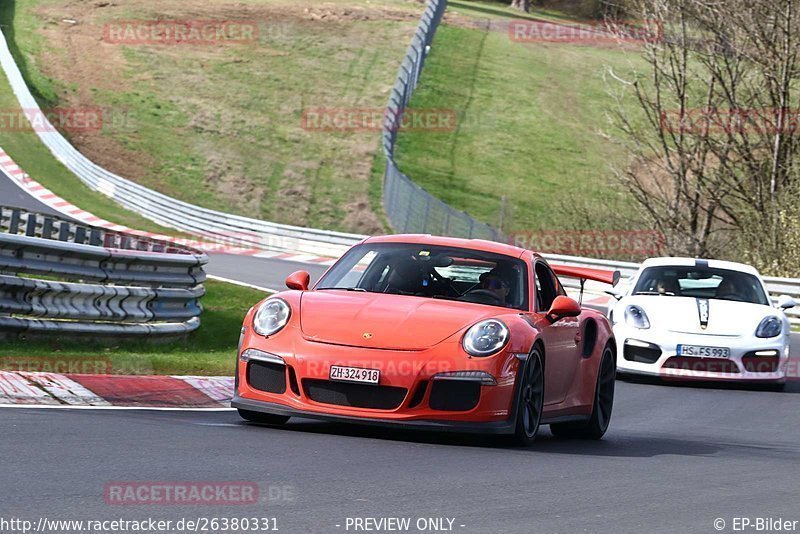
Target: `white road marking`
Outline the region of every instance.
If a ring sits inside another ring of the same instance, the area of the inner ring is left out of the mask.
[[[184,408],[180,407],[148,407],[126,406],[94,406],[64,405],[60,404],[56,405],[48,404],[14,404],[0,403],[0,408],[31,409],[57,409],[80,410],[97,410],[158,411],[168,411],[209,412],[225,412],[234,411],[234,408],[206,408],[188,407]]]
[[[239,286],[257,290],[262,291],[268,293],[278,293],[280,290],[272,289],[268,288],[247,283],[235,280],[217,276],[213,275],[207,275],[207,278],[217,281],[228,283]]]

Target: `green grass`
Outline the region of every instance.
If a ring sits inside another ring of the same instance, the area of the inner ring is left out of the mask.
[[[107,197],[90,189],[57,160],[41,142],[35,132],[29,129],[24,131],[0,129],[0,145],[25,172],[57,195],[97,216],[118,224],[142,230],[173,235],[181,235],[177,231],[163,227],[141,216],[123,208]],[[58,82],[45,76],[37,69],[31,66],[30,59],[36,56],[46,43],[36,32],[39,21],[28,12],[15,10],[15,1],[0,4],[0,21],[5,36],[20,69],[28,81],[29,87],[43,108],[57,106]],[[21,109],[4,73],[0,70],[0,108],[6,112]],[[29,36],[20,43],[16,38],[19,34]],[[29,0],[32,7],[39,1]]]
[[[182,234],[176,230],[163,227],[133,212],[126,210],[109,198],[90,189],[56,159],[42,143],[33,131],[16,131],[0,130],[0,145],[22,169],[34,179],[62,198],[92,213],[97,216],[118,224],[141,230],[176,236]],[[0,109],[9,110],[19,109],[18,103],[12,92],[5,75],[0,71]]]
[[[410,108],[455,110],[459,117],[456,129],[447,133],[416,131],[400,132],[397,153],[400,168],[435,196],[491,225],[499,225],[502,216],[505,232],[537,231],[544,229],[582,229],[588,214],[582,211],[596,205],[591,228],[615,227],[615,215],[629,213],[634,207],[614,185],[611,165],[626,163],[626,153],[609,133],[608,111],[614,104],[604,77],[608,65],[627,69],[637,54],[612,48],[558,43],[513,43],[503,30],[485,31],[446,24],[438,32],[419,87],[411,101]],[[461,2],[451,3],[451,9],[471,15],[470,6],[502,14],[509,11],[488,4]],[[500,216],[504,196],[508,205]]]
[[[300,121],[304,108],[382,109],[403,54],[416,25],[422,6],[408,2],[351,0],[327,3],[320,9],[386,9],[410,15],[402,20],[383,20],[383,15],[341,20],[310,20],[302,14],[302,3],[313,9],[318,3],[307,0],[289,3],[278,0],[248,0],[250,16],[260,21],[260,36],[256,43],[218,46],[119,46],[113,50],[119,63],[111,74],[120,88],[91,87],[91,105],[114,111],[126,119],[102,132],[109,146],[123,154],[140,154],[144,168],[136,182],[201,206],[277,222],[348,231],[379,232],[386,230],[381,211],[373,212],[376,182],[372,172],[373,158],[380,152],[378,131],[330,132],[305,129]],[[51,79],[48,63],[62,58],[40,29],[45,10],[67,9],[65,0],[16,0],[16,10],[7,10],[0,22],[9,25],[24,65],[27,80],[39,97],[53,104],[73,101],[78,92],[69,80]],[[87,15],[80,24],[95,27],[99,37],[105,22],[119,18],[191,18],[191,9],[169,0],[147,9],[131,10],[115,4]],[[288,17],[271,20],[273,9],[296,9]]]
[[[239,335],[243,319],[250,307],[266,296],[260,291],[219,282],[210,281],[206,284],[207,294],[202,300],[204,310],[201,316],[201,327],[185,340],[166,344],[148,345],[141,342],[125,342],[112,346],[73,341],[42,341],[4,342],[0,347],[0,368],[19,370],[29,360],[33,366],[45,365],[49,358],[58,363],[81,361],[96,362],[109,362],[112,374],[131,374],[232,375]]]
[[[254,46],[190,47],[119,46],[121,67],[116,71],[122,90],[92,89],[92,104],[122,113],[127,120],[102,134],[127,153],[142,154],[146,170],[136,181],[165,193],[207,207],[285,223],[373,234],[388,229],[381,204],[383,161],[376,132],[325,132],[303,129],[300,116],[305,108],[381,108],[416,21],[348,20],[317,23],[291,18],[265,30]],[[434,195],[492,225],[501,225],[506,232],[566,228],[577,229],[590,218],[595,229],[619,226],[617,215],[631,212],[630,202],[613,185],[610,165],[624,163],[625,152],[605,134],[610,99],[603,76],[607,65],[618,65],[629,59],[617,50],[558,44],[522,44],[509,41],[505,32],[445,25],[440,29],[411,107],[454,109],[459,117],[455,132],[402,132],[397,155],[402,170]],[[69,98],[76,88],[47,76],[47,62],[58,56],[39,30],[42,9],[63,6],[66,0],[16,0],[16,12],[1,14],[11,26],[27,79],[41,99],[54,104]],[[500,21],[526,17],[562,20],[570,18],[556,11],[537,9],[525,16],[496,2],[454,0],[448,12],[462,22]],[[103,202],[102,196],[71,193],[74,180],[60,176],[44,184],[81,206]],[[115,17],[148,18],[157,14],[121,8],[117,11],[101,10],[81,22],[99,27]],[[281,0],[247,0],[250,7],[274,9],[284,5]],[[168,0],[160,9],[162,18],[181,13],[180,6]],[[364,0],[338,0],[330,5],[366,7]],[[408,4],[384,0],[373,5],[409,10]],[[7,143],[16,154],[26,150]],[[58,171],[42,169],[42,177]]]

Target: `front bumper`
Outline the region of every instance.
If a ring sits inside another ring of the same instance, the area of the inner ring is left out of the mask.
[[[319,419],[448,431],[488,433],[496,434],[513,432],[513,411],[517,374],[521,366],[511,347],[494,356],[486,358],[467,358],[457,343],[443,343],[424,351],[399,351],[341,346],[307,340],[298,332],[287,331],[268,339],[246,332],[242,340],[240,355],[247,349],[257,349],[279,357],[283,364],[260,362],[257,366],[237,359],[236,390],[232,407],[280,415],[299,416]],[[381,370],[379,386],[329,381],[331,365]],[[470,371],[492,376],[496,383],[492,385],[468,380],[444,380],[435,378],[439,373]]]
[[[618,372],[654,376],[675,380],[688,379],[782,383],[786,380],[789,357],[789,336],[770,339],[760,339],[749,336],[724,336],[700,334],[687,334],[649,329],[642,330],[622,325],[615,325],[614,330],[618,345]],[[730,348],[730,358],[678,357],[677,345],[692,345]],[[773,352],[775,357],[755,355]]]
[[[515,430],[514,422],[511,420],[488,422],[449,421],[441,420],[411,420],[383,419],[375,417],[352,416],[338,415],[293,409],[281,404],[249,400],[235,395],[231,403],[233,408],[290,417],[301,417],[332,422],[351,423],[405,430],[423,430],[441,432],[502,435],[513,434]]]

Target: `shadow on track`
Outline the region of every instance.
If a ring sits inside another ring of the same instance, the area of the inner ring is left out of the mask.
[[[523,454],[548,453],[588,456],[633,458],[669,455],[698,457],[712,455],[720,451],[722,447],[700,441],[658,437],[629,436],[619,437],[611,436],[599,441],[558,439],[552,436],[545,425],[541,428],[535,444],[530,447],[516,446],[509,436],[486,436],[482,435],[399,430],[354,424],[329,423],[299,419],[279,428],[242,421],[240,426],[257,428],[262,427],[265,431],[292,432],[383,440],[424,445],[485,448]]]
[[[732,391],[769,392],[777,394],[800,394],[800,380],[788,378],[785,387],[782,391],[773,384],[744,383],[721,381],[713,381],[692,379],[684,380],[638,375],[633,375],[617,374],[617,380],[621,382],[678,388],[705,389]]]

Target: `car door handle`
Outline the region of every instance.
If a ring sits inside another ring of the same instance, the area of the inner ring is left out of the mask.
[[[576,334],[574,339],[576,344],[579,344],[582,338],[582,336],[580,332]]]

